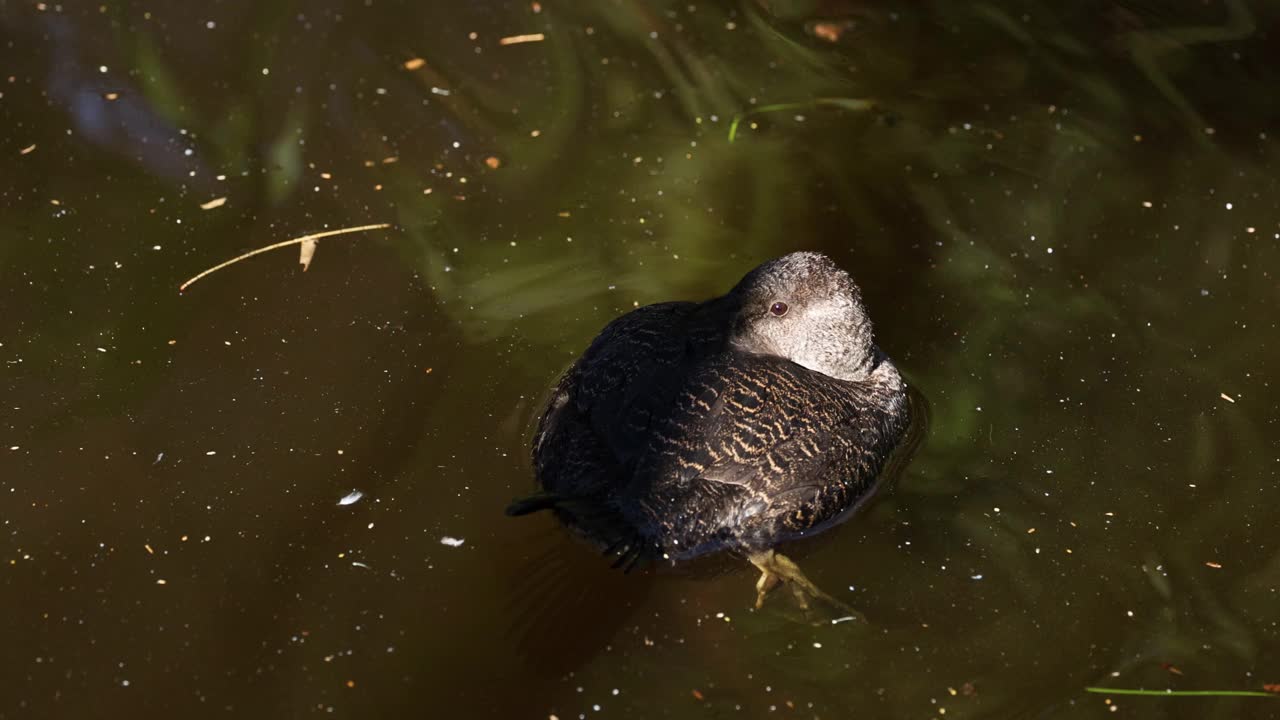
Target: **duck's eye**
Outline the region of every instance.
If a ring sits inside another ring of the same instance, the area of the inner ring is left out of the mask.
[[[788,312],[788,305],[783,302],[775,302],[770,309],[771,314],[777,317],[782,317]]]

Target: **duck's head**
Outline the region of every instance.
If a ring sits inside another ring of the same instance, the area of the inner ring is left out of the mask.
[[[843,380],[861,380],[866,378],[872,367],[872,326],[861,300],[859,289],[850,276],[825,255],[813,252],[796,252],[766,262],[748,273],[725,298],[733,300],[735,311],[728,342],[739,350],[782,357],[809,369]]]

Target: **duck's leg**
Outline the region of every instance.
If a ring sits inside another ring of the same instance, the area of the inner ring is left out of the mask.
[[[761,570],[762,574],[756,585],[757,595],[755,608],[761,608],[766,595],[782,583],[789,584],[801,608],[808,609],[811,599],[819,599],[851,614],[855,613],[848,605],[822,591],[807,578],[796,564],[785,556],[770,549],[748,555],[750,562]]]

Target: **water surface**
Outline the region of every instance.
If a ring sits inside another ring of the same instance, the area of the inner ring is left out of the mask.
[[[1085,686],[1245,690],[1280,681],[1280,510],[1276,317],[1280,252],[1278,9],[1268,4],[767,2],[431,3],[372,0],[299,3],[236,0],[214,4],[0,2],[0,395],[0,526],[4,530],[2,716],[479,717],[1275,717],[1280,699],[1090,696]],[[882,346],[933,408],[929,438],[893,489],[852,522],[791,550],[814,581],[865,613],[865,620],[813,627],[781,595],[752,611],[754,572],[743,562],[700,573],[621,575],[546,518],[505,519],[503,506],[532,487],[526,444],[544,392],[605,322],[640,303],[717,296],[759,261],[799,248],[826,251],[860,281]],[[322,242],[306,274],[291,249],[250,259],[177,292],[184,279],[235,254],[310,232],[384,221],[393,229]]]

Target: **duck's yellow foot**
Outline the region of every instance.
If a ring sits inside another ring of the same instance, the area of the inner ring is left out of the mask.
[[[820,600],[852,615],[856,613],[851,607],[822,591],[808,579],[793,561],[771,549],[749,555],[750,562],[758,568],[762,574],[756,585],[757,595],[755,606],[758,610],[762,606],[766,595],[784,582],[790,587],[800,607],[807,610],[812,600]]]

